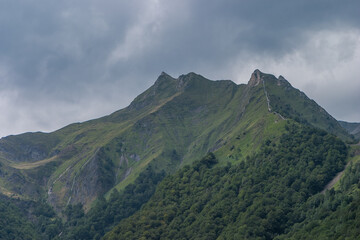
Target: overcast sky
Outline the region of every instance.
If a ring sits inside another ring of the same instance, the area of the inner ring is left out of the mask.
[[[30,131],[52,131],[71,123],[84,121],[102,116],[127,106],[132,99],[152,85],[162,70],[175,77],[190,72],[196,72],[210,79],[230,79],[237,83],[247,83],[252,72],[257,68],[264,72],[283,76],[295,87],[303,91],[337,119],[360,123],[360,1],[356,0],[300,0],[296,1],[282,0],[251,0],[247,1],[231,0],[130,0],[60,0],[0,0],[0,137]]]

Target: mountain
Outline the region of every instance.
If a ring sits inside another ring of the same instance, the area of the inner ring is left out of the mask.
[[[360,123],[351,123],[343,121],[339,121],[339,123],[348,133],[354,135],[352,136],[356,137],[354,138],[359,140],[360,138]]]
[[[209,151],[213,151],[225,145],[232,139],[241,136],[239,142],[243,146],[241,150],[244,155],[256,148],[268,130],[261,128],[278,117],[267,114],[263,90],[249,85],[237,85],[230,81],[211,81],[193,73],[181,76],[177,80],[164,73],[159,76],[154,85],[134,100],[129,107],[102,118],[82,123],[73,124],[52,133],[29,133],[0,139],[0,155],[3,166],[2,183],[3,192],[10,196],[15,196],[27,199],[37,199],[47,194],[48,201],[59,210],[69,204],[82,203],[88,208],[92,201],[115,186],[120,189],[133,181],[149,164],[159,171],[163,169],[170,173]]]
[[[250,169],[261,168],[263,163],[259,160],[259,166],[249,164],[272,152],[289,152],[289,160],[299,158],[306,144],[296,149],[296,143],[309,141],[322,147],[321,156],[315,153],[318,149],[308,145],[308,165],[312,166],[306,176],[312,176],[316,184],[312,183],[314,190],[305,190],[306,199],[316,192],[344,166],[344,151],[341,141],[332,134],[345,141],[351,141],[351,135],[346,132],[335,119],[302,92],[292,87],[286,79],[255,70],[248,83],[238,85],[228,80],[211,81],[198,74],[191,73],[174,78],[163,72],[151,87],[137,97],[128,107],[101,118],[81,123],[75,123],[51,133],[26,133],[0,139],[0,192],[12,199],[49,203],[62,218],[67,219],[68,230],[61,231],[66,239],[79,239],[80,233],[87,239],[102,235],[122,219],[129,217],[135,212],[152,197],[158,183],[163,184],[158,188],[166,195],[165,189],[176,190],[162,182],[165,175],[189,174],[189,166],[197,166],[198,160],[203,158],[207,153],[212,152],[212,156],[199,162],[210,168],[203,173],[212,175],[212,165],[222,168],[225,182],[229,164],[235,166],[248,161]],[[298,142],[283,149],[278,146],[286,136],[298,136]],[[291,172],[294,176],[281,175],[283,170],[271,174],[293,179],[298,172]],[[299,166],[294,163],[289,169],[301,169],[306,172],[306,166]],[[58,223],[50,232],[62,228]],[[336,162],[331,156],[340,156]],[[299,182],[302,188],[309,185]],[[296,156],[291,156],[291,151],[295,151]],[[302,138],[303,133],[310,138]],[[87,232],[88,227],[94,230]],[[200,186],[207,183],[199,182]],[[324,130],[311,130],[315,128]]]
[[[317,127],[325,129],[345,139],[349,136],[335,120],[313,101],[294,88],[282,77],[278,79],[271,75],[255,70],[248,84],[237,85],[230,81],[211,81],[193,72],[175,79],[164,73],[159,76],[154,85],[140,95],[126,108],[102,118],[82,123],[73,124],[52,133],[27,133],[0,139],[0,161],[4,165],[0,181],[2,192],[10,196],[16,196],[28,199],[38,199],[47,194],[49,202],[58,209],[64,208],[67,204],[82,203],[87,209],[92,201],[115,186],[120,189],[132,182],[149,164],[160,170],[173,171],[210,151],[218,150],[218,155],[222,161],[235,161],[233,153],[229,159],[228,152],[219,149],[228,145],[241,149],[241,156],[245,156],[259,147],[263,138],[273,135],[281,121],[282,116],[270,113],[275,110],[288,118],[294,116]],[[273,109],[267,109],[267,96]]]

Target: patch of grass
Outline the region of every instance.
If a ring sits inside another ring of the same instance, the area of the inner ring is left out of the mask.
[[[56,161],[57,160],[57,156],[53,156],[53,157],[46,159],[35,162],[29,162],[14,164],[10,166],[17,169],[27,170],[28,169],[32,169],[37,167],[42,166],[50,162]]]

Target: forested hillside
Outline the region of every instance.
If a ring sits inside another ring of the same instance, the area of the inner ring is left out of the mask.
[[[305,207],[309,199],[320,192],[328,181],[339,171],[343,169],[347,154],[347,148],[341,141],[325,132],[291,123],[286,126],[287,132],[283,134],[279,141],[266,141],[262,147],[260,152],[236,165],[216,166],[217,160],[213,154],[209,154],[191,166],[187,166],[172,176],[168,176],[160,184],[155,194],[143,208],[133,216],[123,221],[110,233],[106,235],[105,239],[250,239],[273,239],[289,231],[294,224],[303,222],[306,218],[306,213],[312,209]]]
[[[284,235],[278,238],[281,239],[358,239],[360,235],[360,224],[359,220],[360,214],[360,162],[356,161],[347,168],[344,176],[341,180],[339,185],[336,189],[332,189],[324,194],[318,194],[309,199],[302,208],[305,215],[302,222],[294,225],[287,234]]]
[[[53,239],[58,236],[63,228],[63,224],[61,219],[57,217],[55,212],[51,206],[44,202],[27,201],[10,198],[0,195],[0,239],[23,239],[30,240]]]

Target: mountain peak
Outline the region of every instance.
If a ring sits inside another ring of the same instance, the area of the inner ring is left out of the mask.
[[[178,88],[184,85],[189,82],[193,81],[197,79],[205,79],[204,77],[200,75],[193,72],[188,72],[190,73],[180,75],[177,79],[171,76],[165,72],[161,72],[154,85],[156,86],[160,84],[163,84],[167,82],[171,82],[172,83],[177,82]]]
[[[256,69],[252,74],[250,79],[248,83],[249,86],[257,86],[261,81],[263,74],[260,70]]]
[[[164,72],[161,72],[161,73],[158,77],[154,84],[154,88],[156,88],[156,89],[165,84],[166,85],[170,83],[176,82],[174,81],[177,79],[175,79],[171,76],[168,74]]]
[[[259,69],[255,69],[253,73],[258,74],[262,74],[262,73]]]
[[[200,75],[193,72],[188,72],[190,73],[180,75],[177,80],[177,88],[180,89],[184,89],[188,87],[196,82],[198,83],[201,82],[205,82],[209,81],[209,80]]]
[[[274,75],[261,72],[259,69],[256,69],[252,74],[250,80],[249,79],[248,84],[251,88],[252,87],[259,85],[262,81],[268,82],[266,81],[275,81],[279,87],[280,86],[282,85],[285,86],[291,86],[291,85],[281,74],[277,79]]]
[[[174,78],[165,72],[163,70],[160,75],[158,77],[155,83],[160,80],[166,79],[168,80],[172,79],[170,80],[174,80]]]
[[[190,73],[180,75],[178,78],[180,80],[191,79],[195,77],[200,77],[198,76],[202,77],[202,76],[193,72],[188,72]]]
[[[170,75],[163,71],[162,71],[159,77],[161,76],[165,76],[172,77]]]
[[[292,86],[287,79],[285,79],[281,74],[278,78],[277,85],[281,86],[280,85],[287,87],[292,87]]]
[[[280,80],[287,80],[281,75],[277,78]]]

